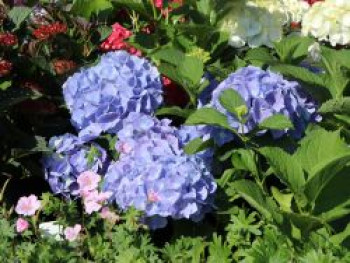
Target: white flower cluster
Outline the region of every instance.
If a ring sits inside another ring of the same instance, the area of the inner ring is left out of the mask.
[[[302,23],[302,35],[306,36],[310,35],[316,38],[321,41],[328,41],[332,46],[341,45],[350,45],[350,0],[326,0],[323,2],[318,2],[314,4],[304,16]]]
[[[282,38],[284,25],[293,22],[301,22],[302,17],[309,7],[307,3],[301,0],[242,0],[240,1],[235,1],[232,5],[232,12],[228,15],[223,24],[223,29],[230,33],[229,44],[234,47],[238,48],[248,44],[249,47],[256,47],[264,45],[269,47],[273,47],[273,42],[277,42]]]
[[[301,22],[304,15],[308,10],[310,6],[309,5],[308,3],[303,0],[280,0],[283,9],[287,17],[287,21],[290,25],[291,22]]]

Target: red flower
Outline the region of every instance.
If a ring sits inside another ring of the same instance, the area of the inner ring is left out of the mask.
[[[126,39],[132,36],[132,32],[122,26],[118,23],[115,23],[112,27],[112,32],[110,36],[100,45],[101,49],[105,51],[120,50],[125,50],[132,54],[139,56],[141,56],[141,51],[140,51],[133,47],[129,44],[123,41]]]
[[[0,60],[0,77],[3,77],[9,74],[10,74],[10,73],[12,69],[12,63],[6,60]]]
[[[47,25],[43,25],[33,31],[33,35],[38,39],[41,40],[45,40],[57,34],[61,33],[65,33],[67,30],[67,26],[64,24],[57,22],[55,22],[55,23]]]
[[[16,36],[13,34],[9,33],[5,32],[7,33],[0,33],[0,45],[7,46],[13,46],[17,44],[18,42],[17,36]]]
[[[170,106],[176,106],[183,107],[187,105],[189,101],[189,98],[186,92],[183,88],[179,86],[170,79],[164,76],[162,78],[163,82],[164,92],[164,98],[165,104],[169,105]]]
[[[303,0],[307,2],[308,2],[309,5],[313,5],[314,3],[323,1],[325,0]]]

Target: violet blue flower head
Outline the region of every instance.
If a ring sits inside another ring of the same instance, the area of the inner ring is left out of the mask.
[[[162,86],[158,70],[146,59],[131,55],[124,51],[108,52],[101,57],[101,61],[95,66],[90,68],[84,69],[70,77],[63,86],[63,92],[66,103],[71,113],[71,121],[75,128],[80,131],[79,136],[85,141],[95,138],[103,132],[116,133],[120,128],[121,121],[131,112],[140,112],[148,114],[152,113],[159,107],[162,102]]]
[[[49,142],[49,147],[54,151],[50,154],[49,154],[43,158],[43,164],[45,171],[45,177],[49,184],[54,194],[60,194],[67,198],[73,197],[79,195],[79,186],[76,178],[83,172],[90,171],[101,174],[104,173],[108,164],[107,155],[105,151],[98,145],[94,143],[88,144],[84,144],[79,138],[74,135],[68,133],[61,136],[51,138]]]
[[[186,155],[182,149],[182,145],[176,133],[176,128],[169,126],[170,120],[158,120],[150,116],[134,113],[123,121],[123,128],[118,134],[119,141],[115,147],[121,152],[120,159],[109,167],[104,180],[104,191],[113,192],[112,200],[123,210],[133,207],[144,212],[146,221],[152,229],[166,226],[166,217],[177,219],[185,218],[198,221],[212,208],[216,184],[203,158],[196,155]]]
[[[241,69],[232,74],[217,87],[213,92],[210,106],[218,110],[226,115],[230,125],[240,133],[244,134],[250,132],[266,119],[276,114],[282,114],[288,117],[294,125],[294,129],[278,130],[271,130],[273,137],[278,138],[286,134],[288,134],[295,138],[300,138],[306,128],[308,123],[320,120],[320,116],[316,113],[317,107],[315,102],[308,96],[303,91],[301,87],[297,82],[285,80],[281,75],[252,66],[249,66]],[[223,91],[228,89],[233,89],[239,93],[244,100],[247,106],[248,112],[245,116],[246,122],[243,124],[232,114],[227,111],[220,103],[220,96]],[[212,133],[214,137],[215,139],[215,133]]]

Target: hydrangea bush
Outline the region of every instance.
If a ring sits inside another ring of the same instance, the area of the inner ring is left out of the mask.
[[[348,2],[344,0],[246,0],[149,1],[78,0],[74,1],[0,1],[0,262],[194,262],[349,262],[349,175],[350,153],[349,96],[350,92],[349,12]]]

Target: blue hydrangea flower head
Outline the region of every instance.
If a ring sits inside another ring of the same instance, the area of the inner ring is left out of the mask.
[[[120,128],[121,121],[131,112],[140,112],[148,114],[152,113],[159,107],[162,102],[162,86],[158,70],[146,59],[131,55],[124,51],[118,51],[114,52],[110,52],[102,56],[100,62],[95,66],[80,71],[69,78],[63,86],[63,92],[65,101],[71,113],[71,121],[74,127],[80,132],[79,136],[86,141],[97,136],[103,132],[116,133]]]
[[[278,138],[286,134],[288,134],[296,138],[300,138],[306,128],[308,123],[317,121],[321,118],[317,113],[317,104],[303,91],[301,86],[297,82],[284,79],[281,75],[252,66],[248,66],[240,69],[231,75],[226,79],[213,91],[211,104],[209,105],[225,114],[228,118],[229,124],[240,133],[248,133],[255,128],[266,119],[276,114],[282,114],[288,117],[294,125],[294,129],[278,130],[272,130],[271,132],[274,138]],[[239,93],[244,100],[247,106],[248,112],[245,116],[247,122],[241,123],[235,116],[229,112],[221,105],[220,100],[221,93],[228,89],[233,89]]]
[[[158,120],[149,116],[136,113],[130,115],[123,122],[123,127],[118,134],[119,141],[116,146],[121,154],[120,159],[109,167],[104,180],[104,190],[113,192],[112,200],[123,210],[132,207],[145,212],[145,220],[151,228],[160,228],[165,226],[167,216],[176,219],[185,218],[198,221],[212,208],[216,184],[203,158],[196,155],[189,156],[185,154],[176,133],[176,128],[170,126],[170,120]]]
[[[67,198],[73,197],[78,195],[78,189],[77,178],[82,172],[89,171],[93,171],[100,174],[104,173],[108,164],[107,155],[105,151],[101,147],[94,143],[89,144],[85,144],[76,136],[68,133],[61,136],[50,138],[49,145],[53,152],[44,157],[42,162],[45,170],[45,177],[49,184],[54,194],[60,194]]]

